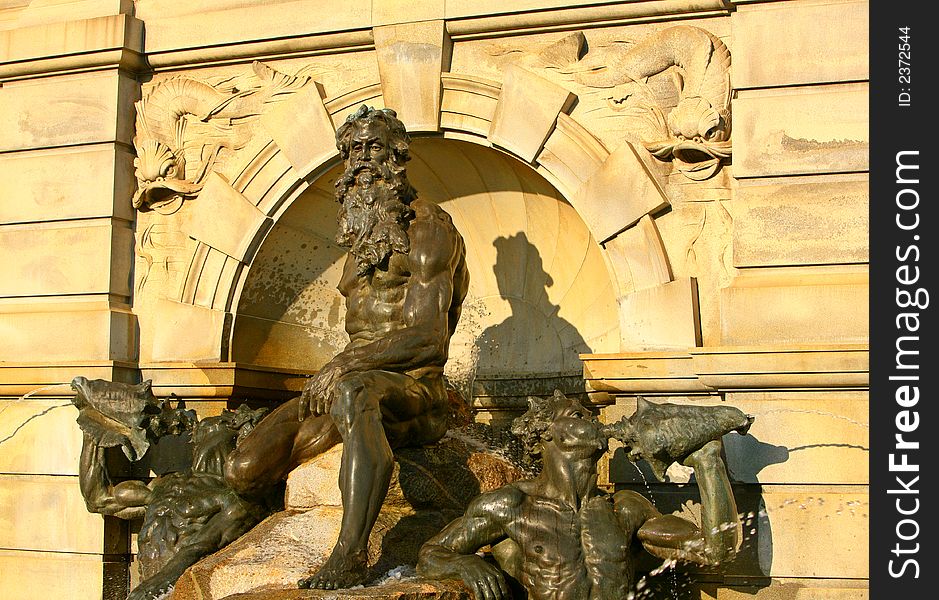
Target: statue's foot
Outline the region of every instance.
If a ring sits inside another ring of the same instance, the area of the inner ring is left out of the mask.
[[[298,582],[299,589],[341,589],[353,587],[365,583],[367,579],[367,557],[364,551],[350,554],[334,549],[333,553],[314,575],[303,579]]]

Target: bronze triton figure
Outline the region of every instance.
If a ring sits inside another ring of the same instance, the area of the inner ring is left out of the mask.
[[[149,381],[136,385],[77,377],[71,382],[76,394],[73,402],[79,410],[78,422],[83,431],[79,478],[80,488],[89,511],[128,520],[143,518],[138,540],[141,583],[128,595],[128,600],[151,600],[164,596],[188,567],[236,539],[262,520],[270,512],[264,504],[242,498],[226,485],[221,472],[225,459],[240,437],[258,422],[266,409],[252,410],[246,406],[198,421],[195,412],[181,407],[173,408],[153,395]],[[121,447],[131,461],[157,473],[153,480],[143,477],[118,479],[109,471],[108,448]]]
[[[338,289],[346,299],[346,330],[350,337],[348,345],[307,382],[302,395],[276,408],[242,441],[228,459],[226,473],[230,485],[246,497],[256,496],[283,479],[293,468],[340,442],[344,444],[339,481],[342,494],[343,514],[338,542],[324,565],[314,575],[299,582],[301,587],[336,589],[361,584],[366,573],[366,544],[390,484],[394,448],[433,443],[446,432],[447,396],[442,373],[468,284],[464,243],[448,215],[434,203],[419,200],[405,173],[409,140],[403,124],[390,109],[375,110],[363,106],[337,130],[337,145],[347,167],[335,185],[340,204],[338,243],[349,248]]]
[[[578,401],[557,392],[552,399],[529,398],[530,410],[513,423],[513,432],[523,438],[529,450],[542,453],[543,469],[538,478],[512,483],[474,498],[466,513],[421,547],[418,574],[429,579],[461,578],[479,600],[504,600],[511,597],[511,582],[520,584],[532,600],[623,600],[633,587],[637,544],[658,558],[686,560],[702,564],[716,564],[734,557],[738,518],[718,439],[705,442],[684,459],[686,465],[693,467],[701,490],[703,531],[690,522],[673,515],[661,515],[648,499],[627,489],[608,496],[597,488],[597,461],[607,448],[607,432]],[[490,544],[497,566],[475,553]]]

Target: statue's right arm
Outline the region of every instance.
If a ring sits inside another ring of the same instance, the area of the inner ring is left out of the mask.
[[[512,486],[507,486],[497,490],[482,494],[471,502],[464,516],[453,521],[421,547],[417,569],[422,577],[438,579],[461,579],[473,592],[478,600],[508,600],[511,596],[502,571],[475,553],[480,548],[506,538],[505,524],[510,515],[517,512],[521,492]]]
[[[91,435],[84,433],[80,462],[79,477],[80,488],[89,512],[93,512],[129,520],[143,516],[147,503],[150,498],[150,489],[141,481],[131,480],[112,485],[107,469],[105,458],[105,449],[99,446]]]

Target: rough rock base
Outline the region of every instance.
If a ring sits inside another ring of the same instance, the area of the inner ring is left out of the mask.
[[[343,509],[336,507],[319,507],[304,511],[284,511],[273,515],[224,549],[202,560],[185,572],[177,583],[170,600],[220,600],[239,593],[296,589],[298,581],[317,571],[329,555],[338,537]],[[449,521],[441,512],[386,509],[380,514],[370,539],[368,581],[378,581],[386,573],[399,566],[416,564],[418,550],[423,542],[441,529]]]
[[[298,581],[316,572],[330,554],[338,538],[342,514],[341,500],[337,483],[342,447],[338,446],[298,468],[289,476],[286,497],[287,510],[270,516],[241,538],[189,568],[178,581],[170,600],[221,600],[231,598],[338,598],[353,597],[399,599],[437,598],[452,599],[471,598],[460,583],[401,581],[392,584],[338,591],[297,590]],[[367,581],[378,583],[391,570],[402,566],[415,567],[420,546],[454,518],[462,515],[469,501],[479,493],[494,489],[529,475],[522,468],[501,454],[486,449],[485,440],[450,436],[430,447],[403,449],[396,453],[396,466],[390,490],[369,540]]]
[[[321,590],[284,590],[239,594],[227,597],[223,600],[337,600],[343,598],[354,598],[380,600],[473,600],[473,594],[459,581],[437,581],[416,580],[385,584],[380,586],[335,591]]]

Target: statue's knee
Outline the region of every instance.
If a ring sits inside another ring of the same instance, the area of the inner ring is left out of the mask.
[[[338,426],[342,427],[351,423],[355,416],[360,410],[358,398],[364,388],[364,384],[358,375],[350,375],[341,379],[336,385],[332,404],[330,410],[330,414]]]
[[[250,493],[257,477],[256,470],[253,460],[236,450],[230,453],[226,460],[224,474],[227,485],[236,492],[240,494]]]

